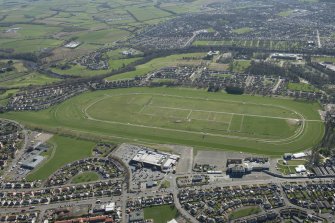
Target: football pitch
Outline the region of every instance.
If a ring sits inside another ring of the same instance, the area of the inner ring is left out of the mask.
[[[247,152],[278,155],[287,152],[299,151],[313,147],[321,140],[324,132],[324,126],[318,113],[319,104],[294,101],[290,99],[283,99],[244,95],[240,96],[221,93],[209,93],[203,90],[170,88],[130,88],[91,92],[83,94],[68,100],[63,103],[45,111],[33,112],[13,112],[6,114],[12,118],[43,129],[52,127],[65,132],[69,130],[74,132],[91,134],[110,139],[125,142],[165,143],[189,145],[198,148],[223,149]]]

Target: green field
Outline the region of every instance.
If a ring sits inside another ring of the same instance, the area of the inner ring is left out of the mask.
[[[124,39],[131,34],[133,30],[137,30],[149,24],[153,25],[180,14],[191,11],[199,11],[206,0],[198,0],[192,1],[192,5],[188,2],[161,2],[162,8],[157,7],[157,1],[137,0],[129,1],[129,0],[99,1],[86,1],[84,5],[81,0],[64,1],[66,0],[50,1],[28,1],[13,1],[11,2],[0,0],[0,19],[3,24],[0,28],[0,48],[7,49],[13,49],[16,53],[33,52],[38,53],[46,48],[53,49],[61,49],[65,42],[72,38],[76,38],[84,44],[79,47],[80,55],[85,55],[86,51],[93,51],[104,46],[110,46],[114,45],[116,41]]]
[[[296,160],[287,160],[285,164],[283,160],[278,160],[277,164],[277,168],[281,173],[285,175],[294,174],[296,173],[295,168],[299,165],[305,165],[307,162],[308,161],[303,159],[300,159]]]
[[[13,69],[12,71],[8,71],[4,73],[1,73],[0,78],[0,85],[1,87],[12,88],[16,88],[23,87],[31,85],[39,85],[50,84],[50,83],[58,81],[59,79],[51,77],[48,76],[34,71],[26,66],[24,61],[18,60],[13,60]],[[0,63],[7,63],[8,60],[0,60]],[[0,95],[0,101],[2,97]]]
[[[177,209],[173,206],[167,205],[164,205],[160,206],[150,207],[144,208],[144,218],[147,219],[153,219],[155,223],[166,223],[166,222],[178,217],[179,214]]]
[[[99,174],[98,174],[95,172],[83,172],[85,173],[81,173],[77,175],[72,178],[71,183],[77,184],[79,183],[83,183],[95,181],[98,181],[100,178]]]
[[[279,50],[290,50],[302,48],[301,47],[305,44],[301,41],[296,41],[274,40],[248,40],[230,39],[226,39],[224,40],[217,41],[209,40],[197,40],[192,43],[192,45],[197,46],[236,46],[248,48],[258,48],[262,49]]]
[[[257,206],[253,206],[255,207],[245,207],[235,211],[233,213],[229,215],[229,219],[232,220],[244,217],[251,215],[256,214],[261,212],[261,208]]]
[[[244,27],[242,28],[235,29],[234,28],[233,33],[239,34],[243,34],[253,31],[253,29],[248,27]]]
[[[54,151],[40,167],[27,176],[27,180],[43,180],[48,178],[52,173],[56,171],[61,167],[66,164],[83,158],[91,156],[93,147],[94,147],[95,143],[89,141],[66,137],[56,135],[47,142],[54,146],[53,147]]]
[[[280,16],[283,17],[287,17],[293,14],[295,12],[293,10],[289,9],[290,10],[283,11],[277,14]]]
[[[315,88],[313,85],[305,83],[289,83],[288,85],[288,89],[297,91],[312,92],[319,92],[319,89]]]
[[[314,61],[321,62],[328,62],[335,63],[335,57],[327,56],[314,56],[316,57],[312,57],[313,62]]]
[[[110,60],[109,63],[109,69],[103,70],[105,69],[99,70],[91,70],[85,67],[86,66],[76,65],[72,65],[70,69],[62,70],[58,68],[52,68],[52,71],[59,74],[63,75],[67,75],[85,77],[99,75],[107,74],[115,70],[119,69],[132,63],[142,58],[140,57],[136,58],[120,59],[114,60]]]
[[[162,68],[162,67],[173,66],[189,63],[194,64],[201,64],[199,63],[203,60],[200,59],[206,55],[205,53],[187,53],[185,54],[180,54],[172,55],[164,57],[156,58],[144,64],[143,64],[136,66],[136,70],[111,76],[111,77],[106,78],[106,80],[111,81],[116,80],[133,78],[137,76],[142,76],[147,74],[152,71]],[[182,59],[188,57],[200,58],[197,60],[191,60]]]
[[[243,95],[239,96],[222,93],[209,93],[203,90],[171,88],[130,88],[91,92],[77,96],[49,109],[37,112],[11,112],[0,115],[0,117],[17,120],[30,127],[36,127],[55,132],[63,132],[75,135],[88,135],[100,139],[124,142],[169,143],[193,146],[197,148],[206,148],[230,150],[275,155],[281,155],[286,152],[292,152],[304,150],[312,147],[320,141],[324,132],[324,126],[317,111],[321,106],[316,103],[297,102],[290,99],[282,99]]]
[[[249,66],[250,68],[251,62],[251,60],[234,60],[230,65],[229,69],[235,72],[243,72],[241,73],[245,72],[245,71]]]

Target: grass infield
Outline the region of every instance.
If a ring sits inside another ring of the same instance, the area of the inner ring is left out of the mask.
[[[78,136],[82,134],[93,136],[100,139],[124,142],[135,142],[179,144],[209,149],[221,149],[273,155],[280,155],[286,152],[295,152],[304,150],[312,147],[319,143],[324,133],[324,126],[317,111],[321,106],[317,103],[300,102],[289,99],[284,99],[244,95],[239,96],[222,93],[209,93],[203,90],[179,88],[130,88],[91,92],[83,94],[68,100],[63,103],[46,110],[37,112],[11,112],[0,115],[0,117],[17,120],[31,127],[36,127],[47,130],[61,132],[70,132]]]

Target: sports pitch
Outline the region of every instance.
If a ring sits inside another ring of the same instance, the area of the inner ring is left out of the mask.
[[[38,112],[10,113],[6,116],[40,128],[60,128],[80,133],[86,133],[114,140],[123,141],[182,144],[201,148],[224,149],[248,152],[279,155],[285,152],[299,151],[313,147],[321,140],[324,132],[324,126],[318,113],[319,105],[315,103],[298,102],[288,99],[283,99],[244,95],[240,96],[221,93],[209,93],[203,90],[167,88],[131,88],[91,92],[80,95],[50,109]]]

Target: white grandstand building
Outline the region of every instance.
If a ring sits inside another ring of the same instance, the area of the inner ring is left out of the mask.
[[[142,149],[136,154],[130,162],[130,164],[134,164],[135,165],[140,164],[145,167],[153,168],[153,167],[164,172],[171,172],[176,164],[180,157],[177,155],[170,154],[166,153],[153,151],[144,149]]]

